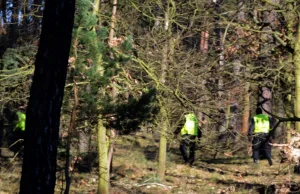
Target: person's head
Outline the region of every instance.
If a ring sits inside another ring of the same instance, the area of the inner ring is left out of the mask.
[[[256,114],[262,114],[263,112],[261,107],[257,107],[256,110]]]

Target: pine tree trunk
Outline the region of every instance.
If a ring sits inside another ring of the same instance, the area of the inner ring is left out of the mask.
[[[99,14],[100,4],[100,0],[94,0],[93,12],[94,13],[92,14],[97,16]]]
[[[99,15],[100,8],[101,4],[100,0],[94,0],[93,13],[93,15],[97,17],[99,26],[94,26],[93,31],[94,29],[95,34],[96,32],[96,28],[100,28],[101,23]],[[98,52],[98,56],[96,60],[96,65],[97,65],[99,69],[103,67],[101,67],[102,65],[102,56],[100,52],[100,48],[98,48],[99,54]],[[95,43],[93,44],[97,45],[98,44],[98,40],[96,39],[95,38]]]
[[[109,37],[109,42],[113,43],[112,42],[114,37],[115,27],[116,12],[117,8],[117,0],[114,0],[113,3],[113,7],[112,14],[111,23]]]
[[[249,95],[250,84],[249,82],[245,82],[244,91],[244,103],[243,112],[242,127],[241,131],[242,135],[247,135],[249,123],[250,111],[250,93]],[[249,78],[249,72],[247,68],[245,72],[245,77]]]
[[[45,8],[43,20],[42,31],[38,52],[36,57],[35,68],[27,112],[25,136],[24,156],[22,169],[22,173],[20,185],[20,194],[31,194],[35,193],[46,194],[53,194],[56,181],[56,162],[60,120],[60,114],[66,78],[69,54],[71,42],[75,8],[75,0],[47,0],[45,4]]]
[[[97,128],[98,132],[98,144],[99,164],[99,173],[98,192],[96,193],[101,194],[108,194],[109,192],[109,180],[108,161],[108,148],[106,138],[106,129],[103,123],[101,116],[98,119],[98,124]]]
[[[246,83],[245,87],[244,102],[243,116],[242,123],[242,127],[241,131],[242,135],[247,135],[249,123],[250,111],[250,94],[248,92],[249,87],[249,83]]]

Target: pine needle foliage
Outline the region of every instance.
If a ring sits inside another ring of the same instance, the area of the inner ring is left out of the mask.
[[[8,48],[0,61],[0,105],[4,107],[8,107],[9,105],[18,106],[22,105],[22,106],[26,105],[29,94],[29,90],[31,83],[30,77],[32,76],[34,68],[34,59],[36,51],[36,47],[28,45],[22,46],[15,48]]]
[[[21,46],[17,48],[8,48],[4,54],[0,64],[1,69],[4,70],[10,70],[22,67],[29,64],[30,62],[31,64],[33,63],[33,59],[36,53],[36,47],[29,45],[27,46]]]
[[[69,82],[85,83],[79,86],[78,96],[80,100],[80,114],[82,118],[77,119],[84,120],[89,117],[89,123],[95,123],[99,114],[109,117],[113,115],[119,120],[110,123],[108,118],[108,123],[119,129],[126,130],[137,128],[143,119],[150,118],[146,112],[151,114],[149,102],[153,102],[155,94],[153,92],[143,92],[143,95],[131,95],[128,89],[131,84],[124,76],[123,72],[126,72],[126,67],[131,58],[133,46],[132,41],[132,36],[118,36],[116,32],[116,42],[112,45],[108,43],[109,21],[104,21],[110,18],[110,12],[105,12],[95,16],[93,13],[91,0],[78,0],[75,18],[75,23],[73,33],[73,43],[70,58],[70,71]],[[138,97],[130,98],[133,96],[140,96]],[[133,111],[137,114],[132,114]],[[135,92],[138,92],[138,88]]]

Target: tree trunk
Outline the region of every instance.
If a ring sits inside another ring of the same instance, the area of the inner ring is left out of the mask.
[[[98,186],[98,193],[101,194],[105,194],[109,192],[110,176],[109,174],[112,167],[113,149],[113,145],[110,145],[110,139],[106,136],[107,130],[105,126],[103,124],[103,120],[101,119],[101,115],[99,115],[100,117],[98,120],[98,138],[99,160],[99,177],[100,175]],[[109,37],[109,41],[108,41],[110,46],[113,46],[113,42],[115,29],[115,20],[117,8],[117,0],[114,0],[113,5],[112,15],[111,22]],[[112,81],[112,96],[114,104],[116,102],[117,92],[116,84],[113,83],[116,81]],[[99,53],[98,63],[99,67],[101,64],[101,56]],[[96,14],[95,9],[94,10],[94,14]],[[113,138],[112,136],[109,137]],[[112,129],[111,132],[112,134]]]
[[[36,57],[35,68],[27,112],[25,136],[24,156],[20,186],[20,194],[27,194],[36,193],[47,194],[54,193],[56,178],[56,162],[60,120],[60,114],[66,78],[69,54],[71,42],[75,8],[75,0],[46,0],[43,20],[42,31],[38,52]]]
[[[101,116],[98,119],[98,124],[97,128],[98,132],[98,142],[99,162],[99,173],[98,192],[96,193],[101,194],[108,194],[109,192],[109,180],[108,161],[108,147],[106,139],[106,128],[103,123]]]
[[[221,8],[222,8],[220,0],[216,0],[215,3],[215,9],[216,13],[215,20],[215,34],[216,38],[215,43],[215,49],[219,56],[218,67],[218,72],[222,72],[224,71],[225,60],[224,55],[224,46],[222,40],[223,33],[220,27],[219,20],[220,20]],[[218,97],[217,106],[220,110],[222,112],[221,114],[225,113],[224,99],[223,101],[224,95],[224,80],[222,74],[222,73],[220,74],[219,74],[217,78],[217,82],[218,92],[217,91]],[[226,122],[226,120],[224,120],[220,121],[224,124],[218,126],[218,132],[221,134],[225,134],[227,129],[227,128],[224,129]],[[220,116],[224,118],[225,115]]]
[[[157,172],[157,176],[158,180],[162,182],[163,181],[165,180],[166,162],[167,143],[167,132],[166,134],[167,128],[167,119],[164,119],[167,117],[165,108],[163,107],[161,107],[161,119],[162,117],[161,123],[161,127],[160,125],[161,131],[160,136],[159,149],[158,168]]]
[[[250,82],[246,80],[245,82],[244,80],[244,97],[243,112],[242,127],[241,131],[242,135],[247,135],[249,125],[250,109],[250,95],[249,91],[250,87]],[[249,78],[250,78],[250,74],[248,66],[247,68],[248,64],[244,72],[244,77]]]
[[[100,28],[101,26],[101,21],[99,16],[99,12],[100,10],[101,4],[100,0],[94,0],[93,13],[93,15],[97,18],[98,22],[98,26],[95,26],[93,29],[96,34],[96,28]],[[102,54],[100,52],[100,48],[98,48],[98,55],[96,60],[96,64],[98,67],[98,68],[103,70],[102,63]],[[95,39],[95,43],[93,44],[98,45],[98,39]]]
[[[244,100],[245,100],[245,104],[243,112],[242,120],[242,124],[240,121],[240,117],[241,118],[238,113],[240,112],[239,110],[241,106],[240,106],[238,97],[236,93],[235,94],[233,105],[236,109],[234,115],[235,124],[234,122],[233,124],[236,131],[241,130],[242,135],[246,135],[248,126],[249,112],[250,107],[249,104],[249,97],[248,92],[249,88],[249,84],[250,83],[246,82],[244,87],[245,91]],[[244,58],[240,57],[239,57],[235,60],[233,68],[235,77],[236,77],[235,80],[234,84],[236,88],[241,88],[242,83],[240,81],[239,76],[240,78],[242,63]],[[239,0],[237,1],[238,3],[239,11],[237,15],[239,23],[245,21],[245,8],[243,0]]]
[[[241,131],[242,135],[247,135],[249,123],[250,109],[250,96],[249,91],[250,83],[248,82],[246,82],[244,88],[244,107],[243,112],[242,127]]]
[[[205,53],[209,52],[208,51],[208,47],[209,31],[207,30],[205,30],[201,32],[200,43],[200,52]],[[206,24],[206,21],[204,21],[204,24]]]
[[[300,118],[300,24],[298,21],[297,31],[297,35],[295,41],[295,47],[293,55],[293,57],[295,68],[295,89],[296,87],[295,96],[295,116],[299,118]],[[300,122],[296,122],[296,131],[300,132]],[[300,15],[299,18],[300,20]]]
[[[90,140],[91,132],[91,126],[88,120],[84,120],[84,128],[80,130],[78,134],[79,144],[78,146],[80,155],[84,158],[89,157],[89,152],[90,144],[91,138]],[[93,15],[97,20],[101,20],[99,18],[100,2],[100,0],[94,0],[93,7]],[[97,54],[95,66],[96,64],[99,68],[102,64],[102,56],[100,52],[100,48],[97,47],[99,46],[95,46],[96,48]],[[88,83],[85,89],[86,93],[88,94],[92,93],[90,92],[91,88],[91,85],[92,84]],[[90,169],[90,163],[82,163],[84,169]],[[96,28],[97,30],[99,26],[96,24],[93,28],[93,33],[97,33]],[[87,111],[87,112],[84,117],[88,119],[91,115],[90,111]],[[93,41],[93,45],[98,45],[98,40],[96,37]],[[78,48],[78,41],[74,41],[74,44],[77,44],[77,45],[74,45],[74,48]],[[77,29],[76,37],[77,39],[80,29],[80,28]],[[77,57],[77,52],[76,55]]]
[[[215,19],[215,23],[216,43],[216,47],[217,51],[219,54],[219,64],[218,71],[221,72],[224,70],[225,61],[224,52],[224,47],[222,39],[223,34],[219,23],[221,11],[221,3],[217,0],[215,4],[215,8],[216,12],[217,15]],[[221,98],[222,99],[224,94],[223,90],[224,86],[224,81],[222,77],[222,75],[221,74],[218,78],[218,96],[220,100]],[[223,106],[220,104],[224,102],[221,100],[220,101],[219,106],[220,108]]]
[[[289,143],[291,138],[291,137],[292,122],[291,121],[287,121],[285,124],[286,132],[285,142]],[[292,118],[293,116],[294,118],[294,112],[292,112],[293,110],[286,109],[286,111],[285,111],[287,116]],[[286,98],[286,100],[288,104],[292,104],[292,96],[290,93]]]
[[[162,95],[162,90],[160,96],[159,102],[160,100],[160,112],[161,118],[160,123],[160,129],[161,133],[160,134],[159,153],[158,164],[157,177],[159,181],[164,181],[165,179],[166,160],[167,144],[167,140],[166,135],[168,123],[167,125],[168,118],[167,120],[167,115],[165,107],[165,103],[166,103],[165,99]],[[166,80],[168,65],[168,57],[169,49],[171,41],[170,39],[167,39],[163,49],[163,53],[161,67],[160,83],[162,84],[166,84]],[[167,32],[167,37],[171,39],[170,32],[171,34],[169,21],[170,15],[169,16],[170,11],[170,7],[169,6],[170,2],[168,0],[167,12],[166,10],[165,17],[165,24],[164,28]]]
[[[116,9],[117,11],[117,0],[114,0],[113,3],[113,7],[112,14],[111,23],[109,37],[109,42],[112,43],[114,37],[115,27]]]
[[[78,97],[77,93],[78,91],[75,80],[74,82],[74,104],[71,117],[69,126],[68,131],[67,141],[66,152],[66,157],[65,170],[66,188],[64,194],[68,194],[70,189],[71,182],[71,178],[69,174],[70,160],[70,153],[71,141],[73,134],[72,134],[74,130],[76,118],[76,112],[78,105]]]
[[[100,4],[100,0],[94,0],[93,12],[94,13],[92,14],[97,16],[99,14]]]

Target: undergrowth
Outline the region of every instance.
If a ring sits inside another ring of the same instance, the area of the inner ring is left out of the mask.
[[[149,194],[169,193],[196,194],[207,194],[254,193],[264,193],[268,194],[275,193],[300,193],[299,183],[300,179],[299,175],[293,173],[293,168],[288,164],[280,164],[277,150],[273,148],[273,156],[274,164],[271,168],[266,160],[260,160],[258,165],[253,164],[251,157],[247,153],[247,146],[240,151],[229,154],[223,151],[213,155],[210,150],[200,145],[196,153],[196,161],[192,167],[184,165],[178,148],[180,143],[177,140],[168,146],[168,150],[166,168],[166,180],[163,182],[159,182],[156,177],[156,173],[158,152],[158,137],[150,133],[142,133],[140,132],[134,135],[120,136],[116,142],[111,177],[111,186],[110,190],[112,194],[140,193]],[[0,194],[11,194],[18,193],[19,184],[21,172],[21,156],[12,161],[0,158]],[[72,173],[71,192],[75,194],[96,193],[98,178],[97,161],[93,161],[90,172],[81,172],[75,167]],[[57,175],[57,180],[56,193],[62,193],[64,186],[64,182],[63,171],[58,170]],[[59,160],[58,166],[63,167],[64,162]]]

